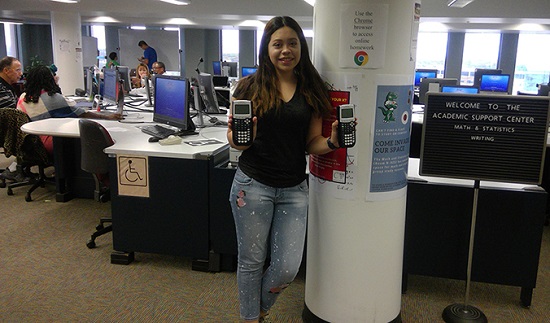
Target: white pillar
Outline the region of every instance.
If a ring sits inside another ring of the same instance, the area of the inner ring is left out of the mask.
[[[376,113],[380,86],[395,85],[412,89],[413,83],[420,0],[347,0],[343,1],[327,0],[316,0],[314,11],[313,61],[320,74],[341,89],[351,91],[351,100],[356,106],[358,119],[357,144],[351,152],[354,163],[352,194],[341,194],[334,188],[310,176],[310,204],[308,230],[304,322],[385,322],[400,321],[403,250],[406,203],[406,186],[398,190],[377,195],[370,191]],[[350,49],[355,45],[368,47],[373,44],[374,52],[369,52],[369,62],[363,66],[342,63],[342,48]],[[406,98],[398,111],[410,110],[412,103]],[[350,5],[355,9],[350,14]],[[341,43],[348,36],[348,42]]]
[[[84,88],[84,81],[82,54],[81,18],[79,13],[65,12],[51,12],[52,35],[54,64],[58,67],[57,75],[60,77],[59,84],[62,90],[63,94],[74,94],[76,88]]]

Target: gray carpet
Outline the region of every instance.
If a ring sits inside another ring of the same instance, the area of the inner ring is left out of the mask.
[[[190,259],[161,255],[137,253],[135,262],[127,266],[110,264],[112,241],[110,233],[97,239],[98,248],[90,250],[85,244],[97,223],[99,217],[110,214],[110,205],[77,198],[64,204],[55,202],[53,188],[38,189],[33,195],[34,202],[24,202],[25,188],[14,189],[15,196],[7,196],[5,188],[0,191],[0,322],[238,322],[238,307],[235,273],[208,273],[191,271]],[[519,301],[520,288],[473,282],[470,296],[471,304],[482,310],[492,322],[550,322],[550,227],[545,227],[537,287],[534,292],[531,309],[521,308]],[[430,277],[410,276],[407,294],[402,297],[402,317],[404,322],[440,322],[443,309],[450,304],[464,301],[464,282]],[[302,272],[297,280],[282,295],[269,317],[269,322],[301,322],[301,312],[303,308],[304,278]],[[8,163],[0,156],[0,168]]]

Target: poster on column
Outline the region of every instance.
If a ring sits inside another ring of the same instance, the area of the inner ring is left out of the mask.
[[[372,162],[369,187],[365,198],[369,201],[375,201],[391,199],[399,197],[406,193],[410,135],[412,98],[413,92],[410,77],[397,77],[389,78],[378,77],[376,96],[376,105],[373,129]]]
[[[355,193],[354,189],[356,181],[355,177],[357,164],[356,162],[357,150],[357,143],[354,147],[348,148],[341,148],[323,155],[310,155],[309,163],[310,179],[310,190],[329,194],[335,198],[351,200],[355,198]],[[330,118],[323,120],[323,126],[322,133],[323,137],[329,137],[331,134],[332,124],[336,118],[336,108],[338,105],[351,103],[356,105],[356,115],[359,116],[361,107],[357,98],[357,93],[359,89],[359,81],[362,76],[351,73],[341,74],[328,78],[337,80],[337,82],[332,84],[334,88],[340,90],[334,90],[330,92],[333,110]]]
[[[340,42],[339,65],[343,68],[380,68],[384,67],[389,5],[385,4],[343,4],[341,8],[340,33]]]

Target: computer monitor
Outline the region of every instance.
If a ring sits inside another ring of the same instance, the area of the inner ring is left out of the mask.
[[[212,77],[214,86],[217,87],[228,87],[229,84],[227,76],[215,75],[212,76]]]
[[[469,86],[451,85],[445,85],[441,87],[441,92],[446,93],[458,93],[475,94],[479,93],[479,89],[476,87]]]
[[[103,92],[103,100],[108,104],[116,105],[117,103],[119,87],[119,75],[116,69],[104,69],[104,76],[103,81],[104,79]]]
[[[128,66],[117,66],[117,68],[119,72],[120,76],[119,74],[120,79],[124,81],[124,91],[128,93],[131,89],[131,85],[130,70]]]
[[[197,78],[199,89],[199,93],[202,100],[202,104],[197,108],[199,109],[203,108],[205,113],[220,113],[220,111],[214,86],[213,84],[212,75],[207,73],[200,73]]]
[[[480,92],[491,92],[504,93],[508,93],[508,91],[510,80],[510,74],[483,74],[481,77],[480,84],[479,88]]]
[[[414,86],[418,87],[419,85],[420,87],[421,79],[426,78],[437,78],[438,69],[416,69],[415,72],[415,81]]]
[[[214,61],[212,62],[213,70],[213,75],[222,75],[222,68],[221,61]]]
[[[154,104],[153,121],[173,126],[183,130],[190,130],[194,129],[194,125],[191,120],[189,114],[189,103],[188,99],[189,87],[189,83],[187,79],[182,77],[176,76],[157,75],[154,79],[155,80],[154,91]]]
[[[549,96],[550,94],[550,83],[548,84],[539,84],[537,85],[538,91],[537,95],[540,96]]]
[[[222,63],[222,75],[223,75],[231,77],[238,77],[238,63],[236,62],[229,62],[225,61],[223,62]],[[224,67],[229,67],[228,75],[226,75],[223,73]]]
[[[145,78],[145,88],[147,101],[146,102],[144,105],[147,107],[153,107],[152,99],[152,95],[153,89],[151,85],[152,82],[154,82],[154,81],[156,77],[154,76],[153,75],[153,80],[151,81],[147,75]]]
[[[245,66],[241,67],[241,77],[245,77],[249,75],[253,74],[257,71],[257,67],[243,67]]]
[[[94,91],[94,67],[84,67],[84,79],[85,83],[86,95],[91,98],[95,95],[97,91]]]
[[[437,90],[440,91],[441,87],[444,85],[458,85],[458,79],[454,78],[422,78],[421,81],[419,89],[419,103],[424,104],[425,104],[425,97],[430,87],[430,84],[437,84]]]
[[[498,69],[492,69],[476,68],[474,74],[473,86],[479,88],[480,86],[481,79],[482,75],[487,74],[501,74],[502,72],[502,70]]]

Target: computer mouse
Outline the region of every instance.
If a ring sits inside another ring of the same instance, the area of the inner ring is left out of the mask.
[[[161,138],[153,136],[152,136],[147,140],[150,142],[158,142]]]

